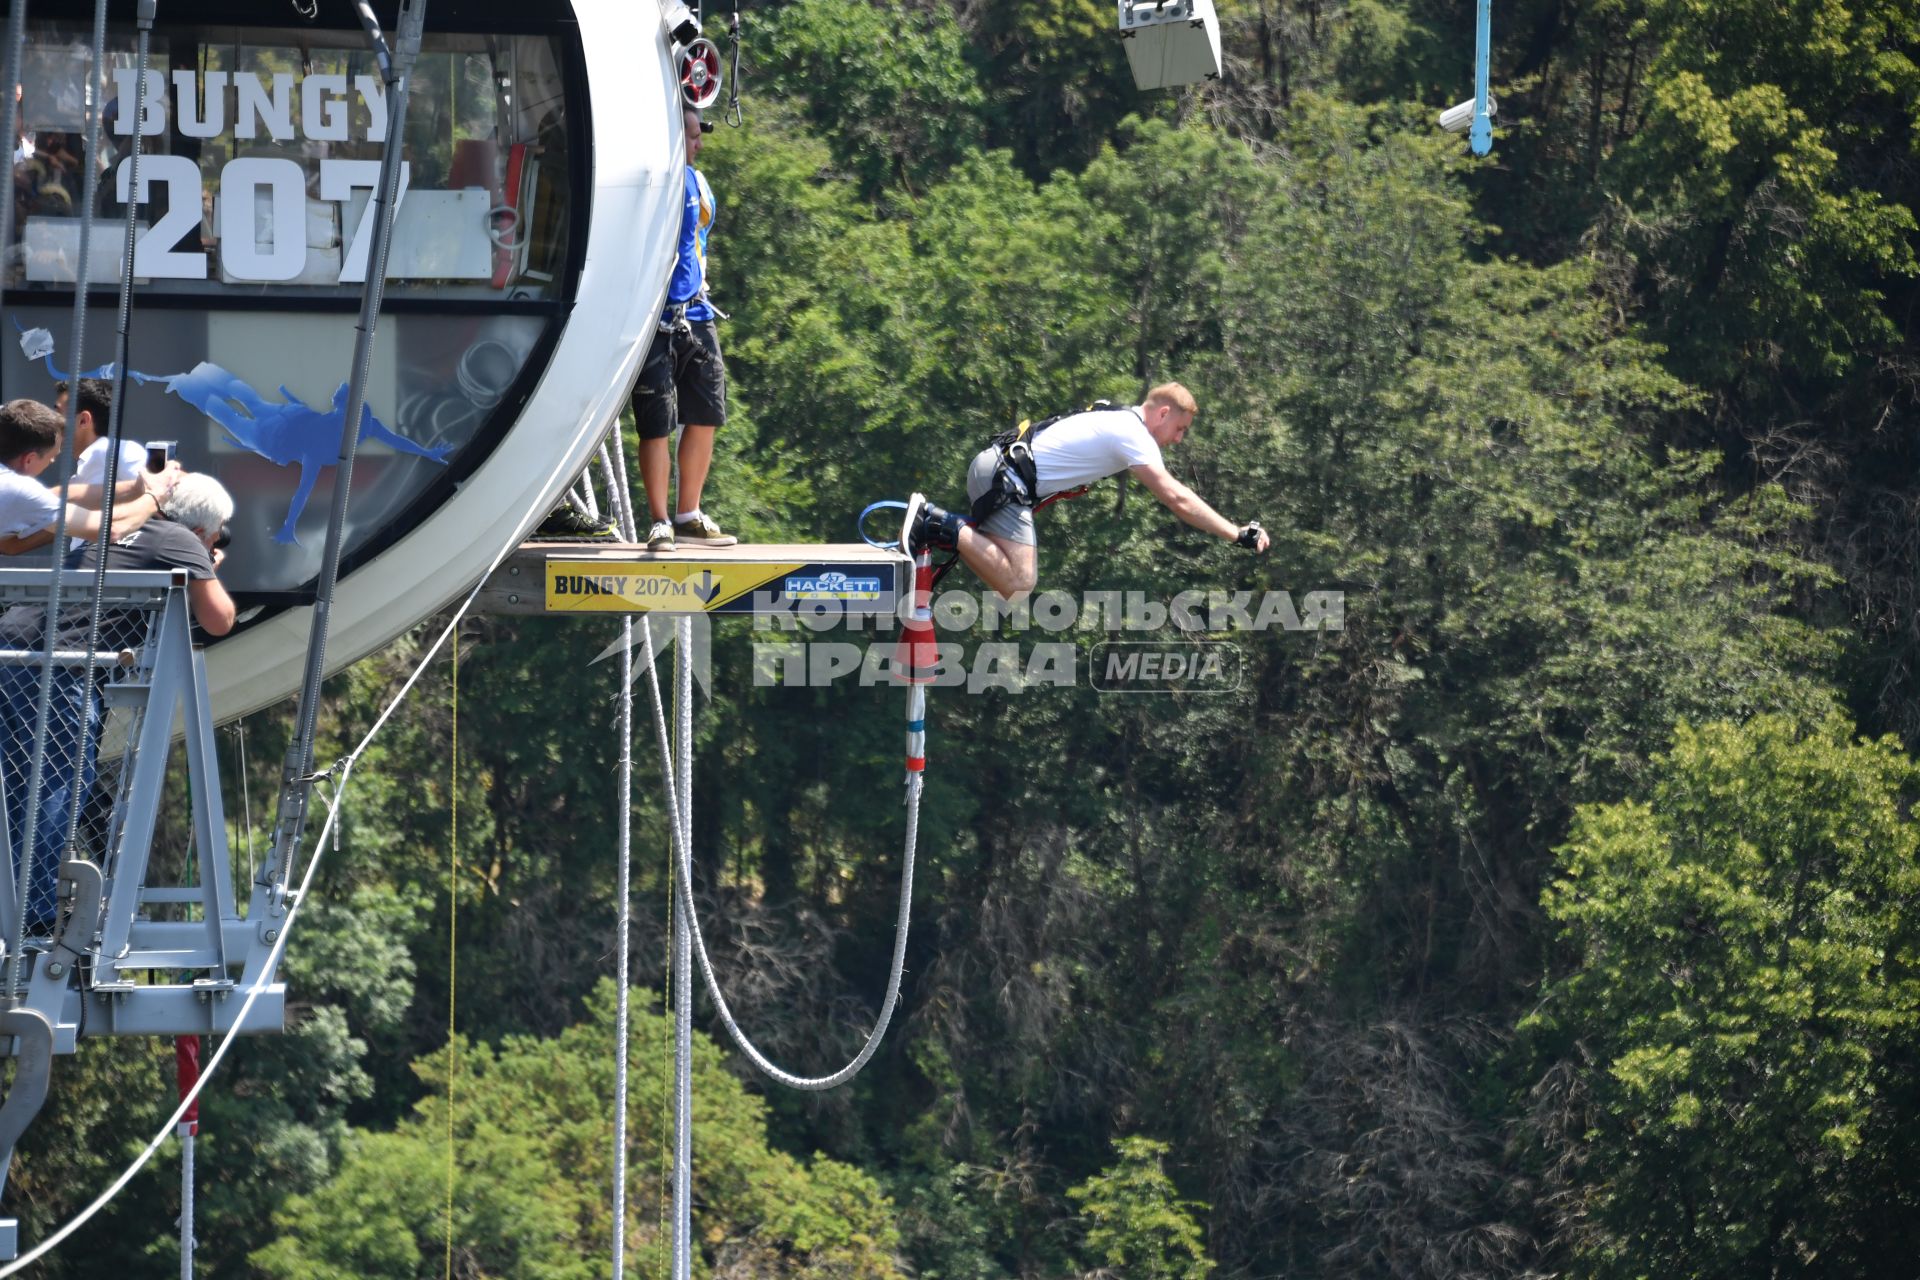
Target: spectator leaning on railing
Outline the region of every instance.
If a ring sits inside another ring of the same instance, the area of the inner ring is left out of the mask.
[[[226,553],[217,543],[234,510],[234,501],[226,489],[211,475],[183,472],[163,502],[160,518],[149,521],[130,536],[119,538],[108,547],[106,566],[109,570],[184,569],[188,576],[188,598],[193,620],[206,632],[217,637],[229,633],[236,620],[235,605],[216,575]],[[97,550],[90,544],[81,563],[82,573],[95,567]]]
[[[235,606],[216,574],[225,554],[217,545],[235,506],[230,495],[211,475],[181,474],[165,501],[165,510],[107,547],[108,570],[185,570],[190,614],[203,630],[215,636],[227,634],[235,623]],[[32,931],[50,930],[55,917],[55,878],[64,851],[68,815],[76,787],[88,798],[94,789],[102,699],[88,696],[80,670],[61,665],[52,672],[43,775],[30,876],[28,926]],[[4,790],[16,868],[28,813],[28,767],[34,735],[41,664],[37,653],[44,634],[41,609],[17,609],[0,622],[0,647],[29,651],[0,666],[0,790]],[[103,616],[96,649],[106,654],[143,643],[146,613],[115,611]],[[54,640],[57,651],[86,645],[91,610],[80,604],[64,612]],[[97,564],[97,544],[89,544],[81,563],[82,577]]]

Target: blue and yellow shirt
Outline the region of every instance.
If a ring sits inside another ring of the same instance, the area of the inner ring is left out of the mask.
[[[700,296],[706,284],[707,247],[710,230],[716,214],[716,203],[710,187],[698,170],[689,164],[686,168],[685,197],[675,265],[669,282],[668,301],[672,303],[688,303],[686,315],[691,322],[713,319],[714,311]]]

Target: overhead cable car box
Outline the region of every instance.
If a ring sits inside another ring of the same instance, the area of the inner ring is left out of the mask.
[[[1222,67],[1219,25],[1212,0],[1118,0],[1119,30],[1137,88],[1146,90],[1183,85],[1218,78]]]

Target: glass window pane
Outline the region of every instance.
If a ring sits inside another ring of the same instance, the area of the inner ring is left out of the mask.
[[[366,269],[369,234],[363,220],[385,142],[386,102],[375,60],[349,32],[163,25],[156,29],[141,121],[143,207],[135,262],[138,282],[154,289],[221,296],[356,295]],[[405,171],[389,260],[389,293],[454,298],[548,298],[564,283],[570,194],[564,82],[553,37],[430,33],[412,80],[404,141]],[[104,104],[88,279],[105,287],[118,282],[126,212],[117,190],[131,145],[137,77],[130,31],[113,31],[107,68],[89,85],[86,33],[79,23],[33,23],[22,76],[22,130],[14,152],[16,239],[9,253],[9,288],[69,288],[77,273],[88,112]]]

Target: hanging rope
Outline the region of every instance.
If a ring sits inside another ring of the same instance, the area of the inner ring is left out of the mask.
[[[250,800],[249,767],[246,740],[246,728],[244,718],[234,723],[232,731],[235,738],[238,764],[242,792],[245,850],[249,882],[254,874],[254,831]]]
[[[691,886],[692,868],[689,838],[678,797],[691,778],[683,776],[677,781],[649,627],[642,660],[647,669],[659,757],[666,794],[675,871],[675,901],[684,918],[704,982],[730,1038],[758,1069],[779,1083],[800,1091],[824,1091],[855,1077],[877,1050],[897,1006],[908,937],[919,812],[924,779],[925,679],[930,679],[932,637],[928,596],[932,572],[930,557],[923,551],[915,560],[916,583],[914,618],[902,647],[910,653],[907,770],[907,822],[895,940],[885,995],[876,1023],[854,1058],[834,1073],[807,1078],[785,1070],[766,1057],[739,1026],[720,987],[700,929]],[[684,744],[691,741],[692,698],[690,688],[676,707],[677,734]],[[687,663],[682,683],[690,684],[691,662]]]
[[[729,100],[723,117],[731,128],[740,128],[744,122],[740,91],[741,38],[742,22],[736,3],[729,22],[729,34],[731,45],[731,72]]]
[[[391,234],[398,198],[412,70],[421,48],[427,0],[400,0],[396,39],[391,51],[367,0],[356,0],[355,7],[379,63],[388,98],[387,128],[376,187],[365,214],[373,223],[366,277],[362,289],[348,393],[345,400],[326,539],[315,587],[295,730],[284,757],[275,830],[264,873],[277,898],[293,873],[293,857],[301,844],[312,787],[314,744],[334,596],[343,549],[353,467],[361,432],[376,329],[387,277]]]
[[[698,918],[688,911],[677,921],[672,938],[673,955],[672,970],[675,1011],[674,1040],[674,1115],[672,1254],[672,1275],[675,1280],[690,1280],[692,1273],[692,1022],[694,1006],[691,958],[693,932]],[[690,843],[693,681],[691,654],[691,617],[676,619],[675,700],[677,727],[676,744],[679,767],[677,785],[669,781],[668,805],[683,836],[683,846]],[[682,874],[676,873],[676,885],[682,882]]]
[[[445,1278],[452,1280],[455,1219],[456,1166],[454,1107],[455,1103],[455,1080],[458,1068],[458,1042],[456,1038],[457,988],[457,927],[459,808],[459,636],[456,628],[451,640],[451,756],[449,772],[450,821],[449,851],[448,982],[448,1053],[446,1119],[446,1177]]]
[[[660,1136],[660,1186],[670,1186],[674,1116],[675,1063],[671,1054],[661,1054],[661,1097],[664,1104],[661,1111]],[[667,902],[666,932],[663,938],[663,971],[671,977],[675,935],[674,882],[678,874],[670,857],[665,882]],[[657,1240],[669,1237],[668,1217],[669,1197],[663,1193],[657,1201]],[[662,983],[663,1011],[670,1024],[676,1007],[672,998],[672,982]]]
[[[624,1280],[627,1209],[627,1141],[629,1092],[631,880],[632,738],[632,618],[622,618],[621,679],[617,716],[620,751],[617,788],[618,824],[618,904],[616,918],[616,974],[617,990],[615,1064],[612,1280]],[[609,510],[624,539],[635,541],[636,527],[626,483],[624,436],[617,417],[611,434],[613,462],[604,443],[599,453]]]

